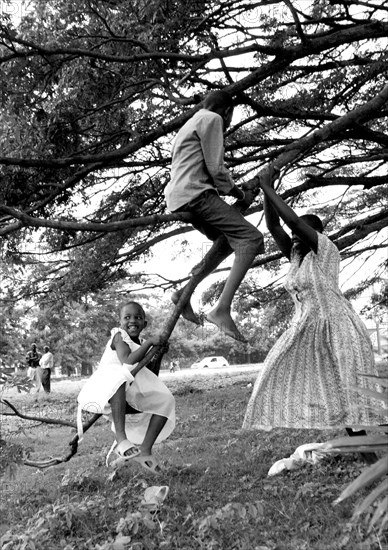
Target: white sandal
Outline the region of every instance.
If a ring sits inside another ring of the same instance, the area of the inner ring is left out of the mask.
[[[169,492],[169,486],[151,486],[145,490],[143,499],[141,502],[141,509],[148,511],[152,513],[158,512]]]
[[[122,440],[119,444],[115,441],[111,447],[107,455],[106,460],[106,466],[113,466],[117,464],[117,463],[121,463],[132,459],[138,456],[141,452],[139,448],[128,440]],[[109,459],[112,453],[116,454],[119,458],[109,463]],[[134,450],[129,454],[127,454],[130,449]]]
[[[152,455],[138,455],[134,456],[134,461],[138,463],[146,470],[154,475],[160,475],[162,472],[162,470],[159,463],[156,458]]]

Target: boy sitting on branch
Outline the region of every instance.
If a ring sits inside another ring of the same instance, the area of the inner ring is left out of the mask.
[[[256,256],[264,253],[263,236],[242,214],[250,205],[254,198],[254,190],[250,184],[245,184],[242,189],[236,186],[224,165],[224,143],[223,134],[231,122],[234,108],[232,95],[224,91],[214,91],[205,98],[203,106],[178,132],[173,148],[171,174],[171,179],[165,189],[167,208],[172,212],[189,211],[194,217],[193,226],[206,236],[210,241],[216,241],[221,248],[221,256],[213,257],[209,253],[191,272],[198,277],[197,284],[211,273],[218,266],[220,262],[234,252],[235,258],[228,278],[216,307],[206,315],[206,320],[214,324],[227,335],[241,342],[246,342],[244,336],[240,333],[231,316],[231,306],[234,295]],[[182,310],[182,317],[199,325],[200,320],[193,310],[190,301],[192,292],[190,290]],[[220,194],[233,196],[238,200],[233,207],[220,198]],[[176,305],[186,287],[173,293],[172,300]]]

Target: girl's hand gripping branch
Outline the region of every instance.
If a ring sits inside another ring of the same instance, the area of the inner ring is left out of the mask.
[[[278,169],[275,165],[271,164],[265,172],[260,174],[258,180],[259,178],[259,183],[260,187],[264,190],[264,188],[274,188],[274,183],[279,176],[280,172],[279,167]]]
[[[146,354],[149,349],[153,346],[159,345],[162,341],[161,335],[156,335],[148,339],[141,344],[139,348],[134,351],[132,351],[127,343],[123,341],[122,335],[118,332],[115,336],[112,343],[112,348],[116,350],[119,360],[124,364],[128,365],[132,365],[139,362]]]

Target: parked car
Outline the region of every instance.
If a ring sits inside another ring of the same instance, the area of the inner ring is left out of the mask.
[[[229,365],[228,361],[223,357],[221,356],[208,356],[210,357],[206,357],[199,361],[197,361],[193,364],[191,366],[192,369],[211,368],[217,368],[228,367]]]

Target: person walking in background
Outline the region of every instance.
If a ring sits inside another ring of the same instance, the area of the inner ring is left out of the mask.
[[[175,361],[173,359],[170,363],[170,365],[169,369],[170,373],[174,373],[176,369]]]
[[[29,379],[35,383],[36,389],[38,393],[42,387],[41,378],[41,370],[39,365],[41,354],[37,350],[36,344],[34,342],[31,347],[26,356],[26,361],[28,365],[28,370],[27,375]]]
[[[40,359],[39,364],[41,371],[41,382],[43,389],[46,393],[50,393],[51,389],[51,369],[53,368],[54,362],[53,354],[50,351],[49,346],[46,345],[44,348],[44,353]]]
[[[350,435],[354,435],[353,428],[380,424],[385,421],[372,411],[370,398],[355,391],[354,387],[374,389],[374,384],[362,375],[376,375],[372,345],[366,328],[338,287],[340,255],[336,245],[324,234],[322,221],[316,216],[307,214],[299,217],[277,194],[272,187],[272,170],[259,180],[264,194],[264,209],[267,226],[281,251],[290,261],[290,267],[285,286],[293,298],[295,311],[288,330],[281,336],[267,355],[263,368],[258,376],[247,408],[243,425],[245,429],[270,429],[276,427],[326,429],[344,427]],[[291,236],[280,226],[280,217],[291,230]]]
[[[211,241],[222,239],[222,254],[224,259],[234,252],[235,259],[216,307],[206,315],[206,320],[216,325],[225,334],[241,342],[246,342],[244,336],[240,333],[231,316],[231,306],[234,295],[256,256],[264,252],[263,237],[256,227],[246,220],[241,212],[247,209],[253,201],[254,195],[248,183],[241,189],[236,186],[231,176],[224,165],[224,142],[223,133],[231,123],[234,107],[232,95],[221,90],[210,93],[205,99],[203,106],[179,131],[174,142],[172,154],[171,179],[164,190],[167,207],[171,212],[189,211],[195,219],[191,224]],[[194,273],[204,279],[217,267],[222,260],[211,261],[205,260],[192,269]],[[200,320],[191,307],[189,295],[181,315],[190,321],[200,325]],[[220,194],[233,196],[238,200],[239,208],[230,205],[220,198]],[[173,293],[172,300],[176,305],[184,289]]]

